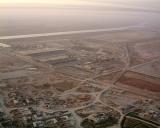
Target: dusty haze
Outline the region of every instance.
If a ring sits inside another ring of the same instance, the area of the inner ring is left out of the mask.
[[[159,27],[160,17],[159,9],[160,1],[158,0],[116,0],[104,0],[96,1],[98,0],[89,1],[91,0],[86,1],[80,0],[61,0],[57,2],[54,0],[42,1],[44,0],[36,1],[31,1],[21,0],[23,1],[16,0],[14,1],[9,0],[5,1],[0,1],[2,7],[0,9],[0,35],[3,36],[18,35],[25,34],[29,34],[46,33],[55,32],[72,31],[93,29],[112,28],[131,26],[139,25],[143,25],[155,27]]]

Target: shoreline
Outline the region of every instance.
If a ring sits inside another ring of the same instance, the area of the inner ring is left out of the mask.
[[[11,39],[19,39],[28,38],[41,37],[54,36],[69,35],[75,34],[90,33],[103,32],[116,31],[127,30],[133,28],[138,28],[142,26],[140,25],[133,25],[135,26],[130,26],[122,27],[114,28],[98,29],[81,30],[77,31],[69,31],[59,32],[47,33],[31,34],[20,35],[6,36],[0,36],[0,40]]]

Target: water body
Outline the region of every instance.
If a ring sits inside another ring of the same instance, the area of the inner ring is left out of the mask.
[[[9,47],[11,46],[3,43],[0,43],[0,47]],[[1,38],[1,37],[0,36],[0,38]]]
[[[8,8],[2,7],[4,8],[0,8],[0,36],[7,36],[24,35],[33,34],[62,32],[83,31],[94,30],[109,29],[122,28],[128,26],[133,26],[138,25],[142,23],[147,24],[147,26],[152,26],[155,28],[160,28],[159,24],[160,22],[160,14],[158,13],[151,12],[147,11],[142,11],[134,9],[130,10],[131,9],[122,9],[108,8],[110,9],[105,8],[101,9],[102,8],[95,9],[97,8],[50,8],[39,8],[41,7],[35,8]]]
[[[88,33],[103,32],[114,31],[125,30],[133,28],[137,28],[142,26],[138,26],[138,25],[136,26],[129,26],[117,28],[110,28],[102,29],[86,30],[74,31],[58,32],[48,33],[32,34],[21,35],[5,36],[0,36],[0,39],[17,39],[24,38],[39,37],[54,36],[64,35],[79,34],[84,33]],[[5,47],[9,47],[9,45],[4,44],[0,43],[0,46]]]

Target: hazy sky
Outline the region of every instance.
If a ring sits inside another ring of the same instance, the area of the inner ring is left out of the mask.
[[[140,8],[144,8],[159,9],[160,7],[160,0],[0,0],[0,5],[3,6],[16,6],[20,5],[31,6],[35,6],[52,5],[98,5],[96,6],[103,5],[109,5],[111,4],[121,6],[136,7]]]

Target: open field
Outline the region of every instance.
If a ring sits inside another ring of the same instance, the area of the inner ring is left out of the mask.
[[[157,78],[151,77],[143,74],[132,72],[127,72],[119,79],[118,83],[119,82],[123,84],[127,84],[125,85],[131,86],[142,89],[150,90],[151,91],[160,92],[160,80]]]

